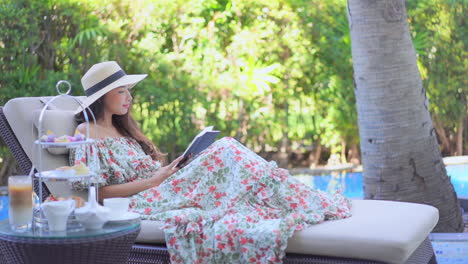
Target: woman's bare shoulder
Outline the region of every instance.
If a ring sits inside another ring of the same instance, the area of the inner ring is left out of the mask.
[[[95,125],[90,123],[89,126],[89,132],[90,138],[96,138],[97,134],[97,130],[95,126]],[[87,129],[87,125],[86,123],[82,123],[77,126],[77,128],[78,132],[84,135],[86,135]]]

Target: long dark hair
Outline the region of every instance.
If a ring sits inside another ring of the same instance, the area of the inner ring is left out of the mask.
[[[154,145],[152,141],[145,136],[139,127],[138,124],[133,117],[129,110],[125,115],[112,115],[112,123],[119,133],[125,136],[130,137],[134,139],[139,143],[143,150],[147,155],[150,155],[153,160],[157,160],[164,164],[166,160],[165,159],[166,154],[164,154]],[[92,104],[86,109],[89,122],[94,122],[93,117],[89,110],[91,110],[96,120],[102,117],[104,110],[104,106],[103,101],[104,95]],[[80,124],[85,122],[84,114],[85,113],[81,112],[75,115],[75,120]]]

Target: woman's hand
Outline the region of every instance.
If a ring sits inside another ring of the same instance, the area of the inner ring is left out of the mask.
[[[183,158],[183,156],[181,156],[176,159],[172,161],[169,165],[162,167],[159,169],[157,171],[155,176],[153,176],[154,180],[156,181],[156,185],[158,185],[164,181],[167,178],[181,169],[176,166]]]
[[[181,168],[177,168],[176,166],[183,156],[176,159],[168,165],[161,168],[155,172],[153,176],[149,178],[121,184],[110,185],[100,188],[99,195],[100,202],[101,201],[106,198],[119,197],[124,197],[133,195],[145,190],[158,186],[166,179],[171,175],[178,171]]]

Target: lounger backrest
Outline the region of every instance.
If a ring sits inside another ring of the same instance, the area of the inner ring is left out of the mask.
[[[13,131],[25,152],[32,162],[33,166],[38,168],[38,152],[40,149],[33,142],[38,139],[38,131],[37,126],[39,114],[45,105],[52,97],[24,97],[12,99],[8,101],[3,108],[5,116]],[[43,132],[51,128],[46,125],[52,123],[66,130],[72,131],[76,128],[76,124],[73,118],[73,110],[78,109],[78,105],[72,98],[62,97],[58,97],[53,103],[44,117],[43,128]],[[49,151],[45,149],[41,149],[42,153],[42,158],[43,170],[48,170],[63,166],[68,165],[68,153],[64,152],[63,153],[53,154]],[[59,119],[53,120],[57,118],[57,113],[63,113]]]

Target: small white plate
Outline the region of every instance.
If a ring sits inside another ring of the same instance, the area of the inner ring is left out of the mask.
[[[43,148],[54,147],[64,147],[73,148],[79,146],[77,145],[94,143],[96,141],[93,139],[88,139],[86,140],[70,142],[46,142],[38,140],[37,140],[33,143],[41,145]]]
[[[127,213],[120,215],[111,215],[109,218],[109,222],[123,222],[138,219],[140,218],[140,215],[137,213],[131,212],[127,212]]]
[[[63,173],[63,171],[52,170],[50,171],[44,171],[40,174],[39,172],[35,173],[36,178],[37,177],[41,177],[44,179],[59,179],[76,180],[90,177],[93,174],[85,175],[74,175],[76,174],[71,175],[69,174]]]

